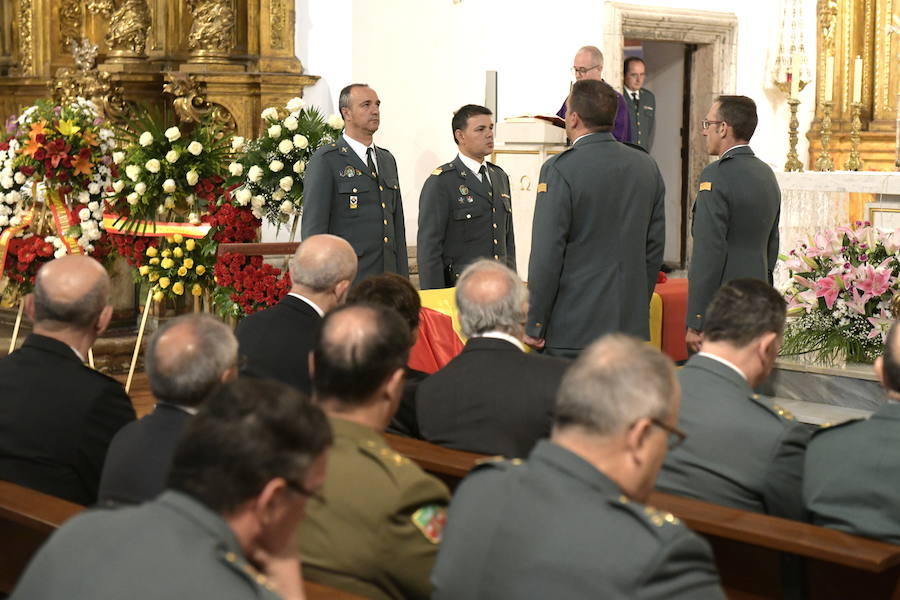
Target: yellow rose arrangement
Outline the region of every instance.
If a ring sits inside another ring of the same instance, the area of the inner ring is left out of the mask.
[[[206,238],[199,240],[185,237],[179,233],[160,239],[158,246],[149,246],[145,253],[149,260],[138,269],[138,278],[150,287],[156,302],[188,295],[198,297],[215,286],[212,276],[212,268],[215,263],[216,242]]]

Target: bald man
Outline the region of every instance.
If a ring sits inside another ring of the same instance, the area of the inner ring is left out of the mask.
[[[469,339],[463,351],[442,369],[419,384],[416,402],[419,427],[423,438],[440,445],[463,450],[512,457],[526,457],[537,440],[549,435],[554,398],[568,364],[567,360],[524,353],[524,324],[528,308],[528,292],[514,270],[494,261],[483,259],[469,265],[457,281],[456,298],[462,332]]]
[[[292,386],[307,394],[311,393],[308,357],[325,314],[344,301],[357,272],[357,256],[350,243],[339,237],[327,233],[308,237],[300,244],[290,262],[291,290],[277,305],[247,317],[240,322],[235,332],[239,343],[239,352],[244,362],[241,373],[256,377],[272,378]]]
[[[34,292],[25,298],[25,312],[33,322],[33,333],[27,337],[21,348],[0,361],[0,480],[9,481],[83,505],[95,503],[102,466],[110,441],[117,431],[136,417],[131,402],[120,382],[83,365],[88,350],[109,324],[113,309],[108,303],[110,284],[108,276],[100,264],[92,258],[74,254],[44,264],[37,276]]]

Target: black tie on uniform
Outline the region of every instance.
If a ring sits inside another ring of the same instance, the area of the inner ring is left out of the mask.
[[[371,172],[373,176],[377,181],[378,175],[373,156],[374,152],[373,148],[369,147],[366,151],[367,159],[367,165]]]
[[[483,163],[478,171],[481,176],[482,183],[485,184],[489,191],[489,197],[492,203],[494,199],[493,196],[493,186],[492,182],[487,175],[486,167]]]

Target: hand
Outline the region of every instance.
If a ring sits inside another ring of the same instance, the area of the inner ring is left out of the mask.
[[[261,549],[257,549],[253,556],[253,563],[262,573],[268,577],[280,596],[285,600],[305,600],[300,559],[296,553],[286,553],[282,555],[271,554]]]
[[[686,344],[689,350],[694,353],[702,351],[703,337],[703,332],[691,328],[687,328],[685,339]]]
[[[530,336],[525,335],[523,339],[524,343],[536,350],[540,350],[544,348],[545,344],[545,340],[542,338],[534,338]]]

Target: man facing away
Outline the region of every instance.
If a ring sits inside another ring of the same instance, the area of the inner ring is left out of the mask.
[[[718,287],[734,279],[751,277],[772,283],[772,272],[776,264],[779,245],[780,188],[770,167],[756,157],[748,145],[758,122],[755,102],[746,96],[719,96],[710,108],[702,124],[708,154],[721,156],[719,160],[707,166],[701,174],[692,222],[693,249],[689,273],[686,344],[694,353],[701,349],[707,308]]]
[[[113,309],[108,303],[110,279],[98,261],[82,255],[69,255],[54,260],[44,265],[37,274],[34,292],[25,298],[25,313],[34,323],[33,332],[19,349],[0,361],[0,480],[9,481],[83,505],[93,504],[96,500],[101,471],[110,441],[119,429],[136,418],[130,399],[119,382],[84,365],[89,349],[109,324]]]
[[[314,496],[324,480],[330,432],[322,410],[292,388],[276,381],[241,379],[217,388],[185,428],[174,457],[167,490],[160,497],[139,506],[86,511],[70,520],[39,550],[21,578],[11,598],[18,600],[70,599],[75,600],[149,600],[163,598],[184,598],[218,600],[299,600],[304,598],[298,557],[293,546],[293,530],[303,516],[309,497]]]
[[[154,498],[164,490],[177,441],[184,427],[214,387],[220,383],[233,379],[237,373],[237,342],[231,329],[221,321],[205,313],[195,313],[181,316],[166,323],[151,337],[145,352],[145,366],[151,390],[157,402],[152,413],[123,427],[112,440],[107,453],[100,482],[98,499],[100,503],[115,503],[135,504]]]
[[[569,99],[565,125],[573,146],[549,159],[542,167],[537,192],[528,280],[531,301],[526,328],[526,342],[551,354],[572,357],[598,337],[608,332],[622,332],[649,340],[649,305],[663,256],[665,240],[664,183],[654,160],[646,152],[616,142],[610,133],[617,100],[613,89],[601,81],[583,80],[574,84]]]
[[[589,80],[603,81],[602,72],[604,59],[601,51],[596,46],[584,46],[578,50],[574,58],[572,68],[576,81]],[[629,112],[624,97],[616,91],[612,90],[616,97],[616,106],[611,130],[613,138],[622,142],[633,142]],[[565,101],[557,114],[560,118],[565,119],[570,108]],[[575,141],[569,134],[568,139]]]
[[[355,252],[347,241],[332,235],[316,235],[303,239],[290,261],[291,290],[278,304],[242,319],[236,330],[240,354],[246,361],[242,374],[258,377],[273,378],[295,387],[306,395],[311,393],[308,356],[311,351],[324,314],[343,302],[356,275],[357,261]]]
[[[448,447],[475,452],[525,458],[538,440],[549,435],[554,401],[560,382],[569,362],[558,358],[527,354],[523,343],[524,323],[528,308],[528,292],[516,273],[509,268],[488,259],[480,259],[466,268],[456,287],[456,301],[462,333],[468,340],[461,354],[420,384],[416,401],[420,430],[424,439]]]
[[[409,328],[394,310],[374,305],[346,305],[326,315],[314,353],[312,368],[316,402],[325,408],[335,439],[321,502],[312,506],[297,535],[308,578],[369,598],[429,598],[431,591],[429,579],[443,528],[449,493],[445,485],[390,448],[382,435],[401,399],[405,366],[411,345]]]
[[[740,278],[725,285],[715,294],[707,314],[703,351],[691,357],[678,374],[682,391],[681,428],[688,434],[688,441],[668,456],[658,483],[660,490],[745,510],[799,520],[807,519],[801,496],[804,456],[809,433],[805,426],[796,422],[790,413],[753,391],[771,374],[783,335],[786,303],[779,293],[764,281]]]
[[[492,112],[486,107],[468,104],[462,107],[453,115],[452,124],[454,140],[460,149],[456,159],[435,169],[426,181],[420,194],[417,254],[421,289],[453,287],[467,264],[479,258],[491,258],[516,269],[516,260],[509,178],[500,167],[484,160],[494,151]]]
[[[351,244],[359,259],[357,279],[385,272],[394,272],[408,278],[408,262],[402,202],[396,161],[388,150],[374,145],[373,137],[380,125],[380,101],[375,91],[366,84],[351,84],[342,89],[339,98],[339,108],[345,124],[344,134],[336,142],[320,147],[309,161],[304,184],[304,202],[300,236],[304,239],[316,234],[330,233],[344,238]]]
[[[678,420],[679,392],[671,360],[641,341],[620,334],[606,336],[588,347],[566,374],[559,391],[551,439],[539,442],[526,461],[491,461],[477,466],[454,495],[442,546],[433,575],[436,600],[478,598],[483,600],[567,598],[700,599],[724,599],[708,545],[670,514],[644,505],[669,446],[683,437],[675,426]]]

